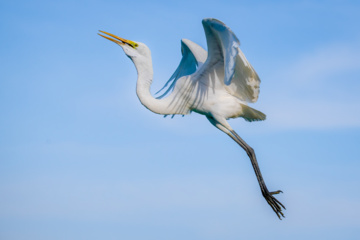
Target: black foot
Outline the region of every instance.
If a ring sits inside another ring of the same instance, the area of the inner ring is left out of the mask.
[[[283,220],[281,219],[286,217],[284,215],[282,212],[282,208],[285,209],[286,209],[284,205],[274,197],[272,196],[276,194],[282,193],[282,191],[281,190],[270,192],[266,190],[267,191],[263,191],[262,193],[264,197],[273,210],[277,215],[280,220]]]

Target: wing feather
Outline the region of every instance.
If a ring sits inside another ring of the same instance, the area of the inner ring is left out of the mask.
[[[165,84],[156,94],[160,93],[161,91],[165,90],[158,98],[162,98],[167,95],[171,91],[172,91],[176,84],[177,80],[184,76],[190,75],[196,72],[197,68],[201,66],[205,61],[207,57],[207,52],[201,47],[197,44],[187,39],[181,39],[181,46],[182,58],[180,63],[178,67],[167,82]]]
[[[204,19],[202,23],[205,31],[208,48],[208,56],[207,62],[223,62],[224,72],[224,81],[225,87],[229,93],[246,102],[254,102],[258,99],[259,91],[260,79],[255,71],[244,55],[240,48],[240,42],[232,30],[219,20],[213,19]]]

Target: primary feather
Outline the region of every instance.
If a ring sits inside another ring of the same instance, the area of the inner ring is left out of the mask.
[[[223,68],[224,76],[223,81],[224,85],[222,87],[226,89],[229,93],[243,101],[253,103],[257,101],[259,95],[260,79],[252,66],[248,61],[240,48],[240,42],[234,33],[224,24],[218,20],[214,19],[204,19],[203,23],[209,50],[209,58],[207,51],[197,44],[187,39],[182,39],[181,44],[182,59],[178,67],[170,78],[163,87],[163,88],[158,91],[157,94],[166,89],[164,93],[157,98],[162,98],[174,89],[177,80],[184,76],[191,75],[201,68],[204,63],[208,60],[208,65],[214,65],[219,62],[223,64]],[[263,117],[259,118],[263,120]]]

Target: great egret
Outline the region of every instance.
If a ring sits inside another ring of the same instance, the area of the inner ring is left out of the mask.
[[[206,116],[210,123],[228,135],[245,150],[251,161],[263,196],[279,218],[283,217],[282,208],[286,208],[273,195],[281,192],[280,190],[272,192],[268,191],[258,165],[254,150],[233,130],[226,120],[230,118],[241,117],[248,121],[266,120],[265,114],[248,106],[247,102],[253,103],[258,99],[260,79],[257,74],[240,49],[240,42],[232,31],[225,24],[218,20],[209,18],[202,21],[206,36],[208,52],[194,42],[185,39],[181,40],[182,59],[177,69],[163,88],[164,92],[159,98],[154,98],[149,91],[153,78],[153,73],[151,53],[149,49],[145,44],[124,39],[103,31],[99,31],[109,36],[99,35],[120,45],[126,54],[133,62],[137,70],[138,76],[136,92],[140,101],[146,108],[155,113],[165,115],[186,115],[193,111]]]

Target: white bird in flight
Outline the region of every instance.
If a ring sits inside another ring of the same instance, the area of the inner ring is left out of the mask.
[[[254,103],[258,100],[260,80],[257,74],[240,49],[240,42],[231,29],[219,20],[209,18],[202,21],[206,36],[208,52],[194,42],[183,38],[181,42],[182,59],[178,67],[169,80],[159,92],[164,90],[163,94],[155,99],[149,90],[153,80],[153,71],[151,53],[148,47],[143,43],[127,40],[106,32],[99,31],[109,36],[99,35],[120,45],[126,54],[133,62],[137,70],[138,76],[136,91],[139,100],[146,108],[155,113],[165,115],[184,115],[189,114],[193,111],[206,116],[210,123],[228,135],[245,150],[251,161],[263,196],[279,218],[283,217],[282,208],[286,208],[273,195],[281,192],[280,190],[271,192],[267,189],[258,165],[254,150],[234,131],[226,119],[241,117],[248,121],[254,121],[265,120],[265,114],[248,106],[247,103]]]

